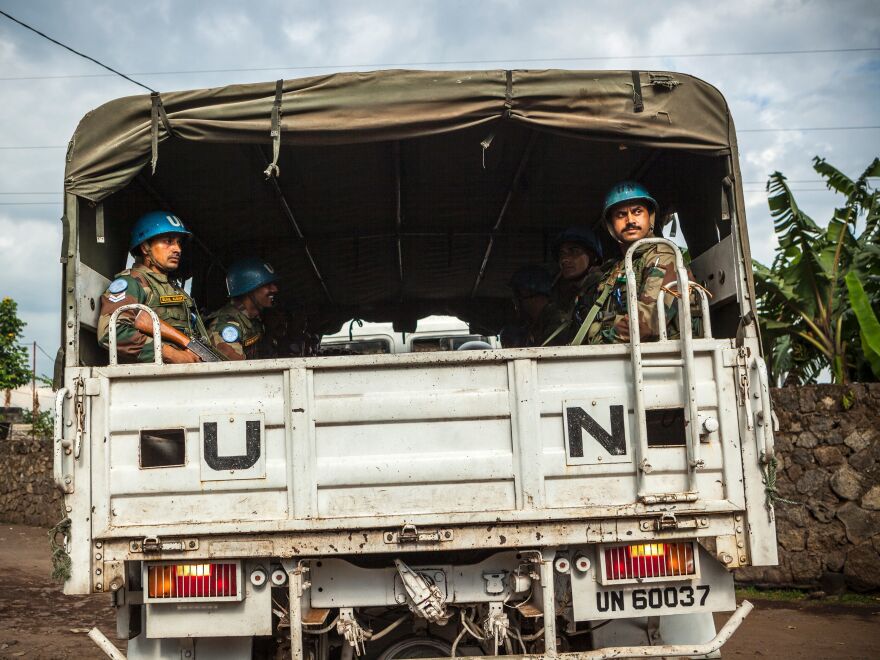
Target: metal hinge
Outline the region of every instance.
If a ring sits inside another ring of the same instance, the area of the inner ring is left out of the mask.
[[[388,531],[383,534],[383,538],[386,544],[400,543],[421,543],[451,541],[454,535],[452,529],[443,529],[420,531],[414,524],[404,524],[399,531]]]
[[[640,529],[643,531],[659,531],[682,530],[704,528],[708,527],[708,518],[704,517],[699,517],[677,518],[674,513],[663,513],[658,517],[640,520]]]
[[[199,540],[195,538],[187,539],[171,539],[163,540],[158,537],[146,537],[141,541],[130,541],[130,552],[154,553],[192,551],[199,549]]]

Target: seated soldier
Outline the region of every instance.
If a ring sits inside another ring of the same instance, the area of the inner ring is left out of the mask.
[[[548,272],[540,266],[533,265],[523,267],[516,271],[512,277],[509,284],[513,292],[514,306],[521,323],[521,328],[519,346],[561,345],[567,343],[564,333],[557,331],[561,328],[568,328],[568,316],[552,303],[550,297],[552,285],[552,279]]]
[[[636,182],[624,181],[613,186],[606,196],[603,215],[608,231],[619,244],[621,257],[617,263],[607,270],[596,291],[594,303],[588,312],[580,314],[584,318],[572,344],[581,344],[585,340],[592,344],[625,342],[630,340],[630,320],[627,314],[627,298],[624,256],[631,245],[640,239],[653,237],[658,206],[645,187]],[[632,259],[638,291],[638,322],[640,341],[656,341],[659,336],[659,324],[656,307],[660,290],[676,282],[675,252],[669,245],[653,243],[640,247]],[[667,327],[669,339],[678,336],[675,301],[670,295],[670,303],[667,309]]]
[[[552,299],[556,307],[565,313],[566,317],[570,318],[575,307],[587,295],[592,295],[601,279],[602,246],[598,238],[591,229],[584,227],[571,227],[562,232],[554,238],[552,245],[553,255],[559,266],[559,274],[552,290]]]
[[[109,349],[109,324],[112,313],[119,307],[134,303],[145,304],[154,310],[159,318],[187,336],[207,343],[207,332],[194,302],[173,277],[179,266],[185,243],[192,235],[175,215],[162,211],[154,211],[140,217],[133,227],[129,249],[136,262],[132,267],[117,274],[101,297],[97,334],[100,345]],[[119,314],[116,330],[118,358],[120,362],[152,362],[154,358],[154,344],[152,335],[144,333],[133,326],[137,310],[127,310]],[[171,363],[200,362],[199,358],[191,351],[178,348],[167,342],[162,342],[162,360]]]
[[[227,289],[230,299],[226,305],[209,316],[210,337],[218,352],[231,360],[277,358],[276,347],[265,331],[262,314],[273,306],[275,296],[278,291],[274,269],[267,263],[257,258],[247,257],[230,264],[226,278]]]

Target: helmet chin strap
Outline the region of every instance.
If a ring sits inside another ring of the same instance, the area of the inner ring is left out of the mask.
[[[152,248],[148,243],[145,250],[142,250],[143,260],[144,265],[148,268],[158,270],[164,274],[169,276],[170,271],[157,262],[152,256],[151,252]]]

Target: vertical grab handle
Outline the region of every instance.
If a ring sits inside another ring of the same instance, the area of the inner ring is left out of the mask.
[[[109,325],[109,355],[110,365],[114,366],[118,364],[116,328],[119,314],[124,311],[136,309],[145,311],[151,316],[153,327],[154,355],[154,364],[159,365],[163,365],[162,356],[162,343],[159,318],[153,309],[146,305],[137,303],[131,303],[117,308],[111,315]]]
[[[54,407],[53,450],[53,477],[57,488],[63,492],[72,492],[71,483],[65,483],[65,476],[63,473],[63,456],[71,451],[72,446],[70,440],[64,440],[64,400],[70,396],[68,388],[63,387],[56,392]]]
[[[774,454],[772,437],[773,423],[772,405],[769,390],[769,377],[765,361],[761,357],[755,356],[750,367],[756,372],[758,384],[758,397],[761,403],[761,409],[754,413],[756,428],[756,440],[758,448],[758,455],[761,465],[770,462]]]

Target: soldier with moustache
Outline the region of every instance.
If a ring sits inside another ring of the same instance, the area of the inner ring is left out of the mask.
[[[641,239],[654,236],[658,203],[641,183],[630,181],[622,181],[611,188],[605,199],[603,214],[607,229],[619,246],[621,257],[605,274],[595,293],[593,305],[586,314],[572,344],[588,343],[593,344],[627,342],[630,338],[630,323],[638,322],[641,341],[656,341],[659,336],[659,323],[656,306],[660,291],[677,281],[675,250],[666,244],[652,242],[637,249],[633,261],[638,297],[637,320],[630,320],[627,311],[627,288],[624,256],[631,245]],[[670,295],[671,303],[667,309],[667,334],[671,340],[679,335],[676,302]]]
[[[140,217],[133,227],[128,251],[134,256],[134,266],[118,273],[101,297],[97,333],[99,345],[109,349],[109,321],[114,311],[127,304],[138,303],[152,308],[159,318],[187,336],[207,344],[207,332],[194,301],[175,278],[184,249],[192,235],[176,215],[165,211],[152,211]],[[133,326],[137,309],[122,311],[117,319],[116,338],[118,360],[123,363],[148,363],[154,361],[154,338]],[[162,356],[165,363],[191,363],[201,361],[193,352],[162,342]]]

